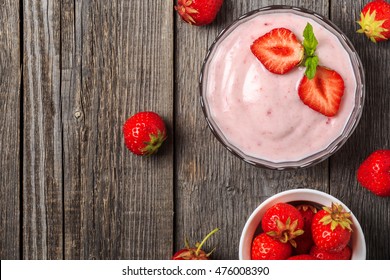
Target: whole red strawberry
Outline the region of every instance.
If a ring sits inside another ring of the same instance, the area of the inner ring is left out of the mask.
[[[357,173],[357,179],[360,184],[375,194],[379,196],[386,197],[390,196],[390,150],[377,150],[370,155],[360,166]]]
[[[219,228],[216,228],[210,232],[202,241],[201,243],[197,243],[196,242],[195,247],[191,247],[188,242],[189,241],[185,240],[185,248],[182,249],[178,251],[173,255],[172,260],[208,260],[211,254],[214,250],[208,253],[201,249],[204,244],[210,237],[211,236],[218,231],[219,231]]]
[[[351,214],[345,211],[342,206],[334,203],[333,202],[331,208],[325,207],[321,210],[317,212],[313,218],[312,223],[312,232],[313,240],[316,246],[325,251],[330,252],[339,252],[346,247],[350,240],[352,228],[351,227],[352,222],[350,218]]]
[[[294,254],[299,255],[303,254],[307,254],[309,253],[312,246],[313,246],[314,242],[312,238],[311,228],[312,220],[317,210],[318,209],[313,206],[308,204],[301,204],[295,207],[298,209],[302,216],[304,221],[303,234],[295,238],[296,246],[296,248],[294,248]]]
[[[304,224],[303,230],[306,232],[310,233],[311,232],[311,228],[312,220],[314,216],[318,211],[319,210],[315,207],[311,205],[307,204],[299,204],[301,205],[297,205],[296,207],[302,216]]]
[[[295,247],[296,246],[294,238],[304,233],[302,229],[304,224],[302,216],[298,210],[293,206],[289,204],[285,203],[277,203],[266,210],[262,218],[262,222],[261,223],[263,231],[269,235],[279,240],[284,243],[289,242]]]
[[[251,252],[251,260],[282,260],[286,259],[291,256],[292,250],[292,246],[288,243],[283,243],[271,237],[265,233],[262,233],[255,237],[252,243]]]
[[[175,9],[184,21],[191,24],[198,26],[210,24],[215,18],[223,3],[223,0],[178,0]]]
[[[303,232],[305,233],[295,238],[296,247],[294,248],[293,249],[293,253],[294,255],[307,254],[309,253],[312,246],[313,246],[314,242],[311,235],[311,230],[307,231],[309,232],[305,231]]]
[[[360,15],[360,19],[357,23],[360,25],[361,29],[357,30],[358,33],[364,33],[373,43],[390,39],[390,4],[385,1],[381,0],[377,0],[367,3],[362,10]]]
[[[328,252],[322,249],[317,246],[313,246],[310,251],[310,255],[318,259],[323,260],[350,260],[351,258],[352,253],[351,248],[347,246],[339,252],[333,253]]]
[[[156,153],[166,138],[167,137],[165,124],[159,115],[153,112],[139,112],[134,115],[128,119],[125,123],[123,127],[123,132],[124,136],[125,144],[130,151],[137,155],[150,155]]]

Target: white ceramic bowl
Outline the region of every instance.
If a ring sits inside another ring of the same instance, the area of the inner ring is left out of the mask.
[[[353,223],[352,228],[351,244],[352,252],[352,260],[366,260],[366,245],[364,235],[360,225],[358,221],[351,211],[346,205],[336,198],[326,193],[320,191],[309,189],[295,189],[282,192],[268,198],[256,208],[247,221],[245,225],[240,239],[239,250],[239,260],[251,260],[251,247],[254,235],[260,224],[265,211],[270,207],[279,202],[292,202],[297,201],[313,202],[314,204],[318,204],[326,206],[330,206],[332,202],[342,205],[345,210],[351,213],[351,218]]]

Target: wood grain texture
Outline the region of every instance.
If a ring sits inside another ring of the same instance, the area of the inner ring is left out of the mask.
[[[62,142],[60,84],[60,9],[59,1],[32,1],[28,0],[23,2],[24,23],[23,24],[24,56],[23,60],[24,106],[23,180],[23,259],[61,259],[63,255],[63,223],[62,200]]]
[[[237,259],[239,238],[245,222],[252,211],[269,196],[288,189],[309,188],[330,193],[347,204],[359,220],[365,233],[368,259],[390,259],[390,199],[377,197],[357,184],[355,173],[360,163],[375,149],[390,149],[390,101],[387,64],[390,58],[388,43],[373,44],[356,32],[359,12],[367,0],[314,1],[310,0],[226,0],[215,22],[205,27],[190,26],[182,21],[173,9],[175,0],[116,1],[64,0],[26,0],[22,1],[0,0],[0,189],[0,259],[169,259],[172,253],[183,246],[185,236],[193,242],[199,241],[216,226],[221,228],[205,246],[206,251],[217,245],[214,259]],[[351,40],[362,60],[366,76],[366,101],[360,125],[342,148],[328,160],[314,167],[293,171],[271,171],[249,165],[227,151],[213,135],[207,125],[200,104],[198,77],[206,52],[219,32],[242,14],[260,7],[278,4],[304,7],[329,17]],[[156,156],[144,158],[132,155],[123,144],[122,125],[134,113],[145,110],[155,111],[163,117],[168,127],[169,138]]]
[[[20,100],[21,70],[20,53],[19,2],[10,0],[0,0],[0,109],[0,202],[0,259],[20,259],[20,253],[20,186]]]
[[[63,1],[62,26],[62,103],[64,130],[64,147],[65,243],[65,259],[169,259],[173,244],[173,151],[172,147],[173,85],[173,23],[172,8],[167,1]],[[137,112],[151,110],[161,114],[170,130],[170,138],[157,156],[146,158],[137,157],[127,151],[123,142],[122,126],[126,119]]]
[[[215,259],[237,259],[240,235],[246,220],[254,209],[263,201],[270,196],[284,190],[307,187],[328,192],[328,161],[311,168],[288,172],[273,171],[257,168],[245,163],[228,152],[216,139],[207,126],[200,104],[198,80],[202,62],[209,47],[219,32],[236,18],[245,13],[264,6],[280,4],[286,4],[308,8],[326,16],[328,15],[328,1],[232,1],[225,1],[215,22],[208,27],[196,27],[188,25],[178,17],[176,23],[176,83],[175,108],[176,130],[175,139],[176,155],[176,230],[175,249],[183,246],[185,236],[190,237],[193,242],[201,240],[213,227],[220,227],[221,231],[216,234],[208,243],[219,247],[213,255]]]
[[[352,6],[349,1],[332,1],[331,18],[333,22],[341,28],[354,45],[362,61],[366,78],[366,101],[361,120],[359,125],[354,133],[345,145],[331,160],[330,179],[331,186],[330,193],[344,202],[352,211],[360,222],[365,235],[367,248],[367,259],[390,259],[390,226],[390,199],[377,197],[360,186],[356,179],[356,171],[361,163],[369,154],[378,149],[390,149],[390,139],[389,123],[390,115],[390,99],[388,81],[389,74],[388,69],[388,63],[390,56],[388,43],[372,44],[365,36],[356,33],[358,26],[355,21],[359,19],[361,9],[369,1],[355,1]]]

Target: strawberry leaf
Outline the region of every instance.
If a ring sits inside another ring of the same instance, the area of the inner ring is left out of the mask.
[[[308,79],[312,79],[314,78],[319,60],[315,53],[318,42],[314,34],[312,25],[308,22],[303,32],[303,36],[304,38],[303,43],[305,54],[306,59],[305,60],[305,68],[306,66],[305,74]]]

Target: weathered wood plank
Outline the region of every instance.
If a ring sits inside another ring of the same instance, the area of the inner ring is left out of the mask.
[[[372,44],[365,36],[356,33],[358,26],[355,21],[359,19],[361,9],[368,1],[354,1],[353,5],[348,1],[332,1],[331,12],[331,20],[337,24],[352,42],[361,58],[365,70],[366,80],[366,101],[361,121],[355,132],[346,144],[331,160],[330,171],[331,194],[339,198],[347,204],[359,220],[365,234],[368,259],[390,259],[390,241],[388,237],[390,233],[390,200],[385,198],[379,198],[363,188],[357,183],[356,172],[361,162],[376,149],[390,149],[390,129],[389,125],[390,113],[390,100],[388,78],[388,61],[390,60],[389,45],[385,43]]]
[[[199,240],[214,227],[219,226],[222,230],[213,237],[209,244],[217,244],[218,248],[214,255],[215,259],[237,259],[239,239],[246,220],[254,209],[269,196],[284,190],[305,187],[328,192],[328,161],[311,168],[289,172],[271,171],[253,167],[230,154],[214,137],[208,128],[200,106],[199,97],[198,77],[204,57],[208,48],[216,37],[217,33],[242,14],[260,7],[277,4],[293,5],[307,8],[328,16],[328,1],[225,1],[215,23],[207,27],[196,27],[183,23],[178,17],[176,27],[176,79],[177,85],[175,113],[176,123],[176,172],[177,184],[175,192],[176,202],[176,232],[175,249],[183,246],[184,235],[195,241]]]
[[[123,142],[122,125],[129,116],[139,111],[152,110],[160,114],[172,130],[173,100],[173,25],[172,6],[166,1],[77,1],[63,1],[62,19],[62,96],[64,131],[64,147],[65,243],[65,259],[164,259],[169,257],[173,246],[173,162],[172,135],[157,156],[146,158],[136,157],[126,150]]]
[[[82,1],[66,0],[61,2],[61,66],[61,92],[63,127],[63,157],[64,167],[63,172],[66,179],[63,183],[64,193],[64,255],[65,259],[89,259],[88,252],[86,252],[86,244],[85,240],[93,236],[93,221],[85,214],[91,211],[93,198],[92,191],[93,189],[82,183],[81,178],[81,154],[80,147],[82,141],[86,141],[86,138],[81,139],[84,119],[82,114],[83,110],[81,102],[81,81],[82,73],[81,68],[82,36],[81,32],[76,33],[76,24],[81,29],[81,7]]]
[[[21,186],[20,181],[20,98],[21,73],[20,66],[20,53],[19,2],[10,0],[1,0],[0,5],[0,108],[0,173],[0,217],[0,259],[20,259],[20,190]]]
[[[24,43],[23,75],[24,87],[24,113],[23,120],[24,124],[23,163],[23,259],[61,259],[63,255],[63,223],[62,200],[62,135],[61,112],[60,71],[60,1],[35,1],[27,0],[23,1],[24,27],[23,37]]]

